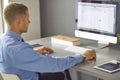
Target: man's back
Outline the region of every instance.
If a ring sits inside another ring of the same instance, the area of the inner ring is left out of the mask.
[[[17,60],[16,62],[17,59],[15,58],[19,56],[16,56],[20,53],[19,52],[25,43],[21,41],[22,38],[16,34],[12,33],[14,32],[9,31],[8,32],[1,36],[0,39],[0,72],[10,73],[18,75],[18,76],[23,79],[20,80],[23,80],[27,78],[27,79],[32,80],[37,80],[37,78],[38,78],[36,73],[34,72],[23,70],[17,67],[16,64]],[[34,75],[34,79],[33,77]]]

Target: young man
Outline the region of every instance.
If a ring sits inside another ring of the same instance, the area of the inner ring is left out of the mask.
[[[87,51],[82,55],[68,56],[59,58],[48,55],[42,55],[48,53],[52,53],[53,51],[53,50],[47,47],[44,47],[39,49],[35,51],[34,51],[32,46],[24,42],[24,41],[21,36],[22,33],[27,32],[28,26],[30,22],[29,17],[28,8],[23,4],[15,3],[11,3],[5,8],[4,13],[4,18],[7,24],[8,28],[8,29],[0,38],[0,72],[10,73],[15,74],[21,79],[19,80],[39,80],[38,72],[43,72],[41,73],[48,72],[46,73],[56,72],[60,72],[70,68],[71,67],[78,63],[89,60],[92,56],[92,58],[96,58],[96,55],[94,50],[91,50]]]

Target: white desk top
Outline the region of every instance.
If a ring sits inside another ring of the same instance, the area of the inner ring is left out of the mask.
[[[86,74],[100,78],[106,80],[120,80],[120,71],[118,72],[112,73],[112,74],[98,70],[93,68],[93,66],[94,66],[101,63],[108,61],[110,61],[114,59],[119,56],[120,58],[120,49],[112,48],[108,47],[103,49],[99,49],[95,52],[97,52],[97,62],[95,64],[91,64],[85,63],[79,64],[75,66],[72,68],[70,68]],[[27,42],[32,45],[32,44],[36,44],[36,43],[44,45],[51,47],[54,51],[54,54],[51,55],[58,56],[63,56],[70,55],[74,55],[74,53],[70,52],[64,50],[64,48],[69,47],[67,46],[54,43],[51,43],[51,41],[50,37],[46,37],[48,38],[43,38],[30,41]]]

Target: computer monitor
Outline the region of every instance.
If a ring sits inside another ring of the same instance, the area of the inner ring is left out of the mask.
[[[93,40],[97,40],[99,44],[100,43],[103,43],[99,45],[102,45],[103,47],[109,45],[107,44],[112,43],[116,44],[117,42],[117,35],[116,37],[117,31],[118,20],[117,18],[118,8],[118,4],[117,2],[105,1],[101,1],[85,0],[77,0],[77,16],[76,23],[77,25],[75,29],[75,36],[78,37],[85,38]]]

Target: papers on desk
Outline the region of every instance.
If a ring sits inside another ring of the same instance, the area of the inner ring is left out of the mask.
[[[110,73],[112,73],[120,70],[120,62],[116,61],[117,60],[113,60],[99,65],[94,66],[95,69],[97,69]]]
[[[30,46],[32,46],[34,50],[36,50],[40,48],[41,47],[43,47],[43,45],[39,44],[33,44]]]
[[[40,47],[44,45],[38,44],[32,44],[34,45],[30,45],[34,47],[32,48]]]

